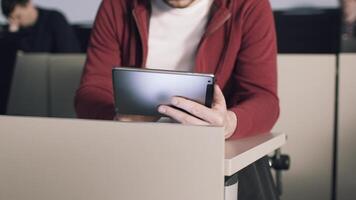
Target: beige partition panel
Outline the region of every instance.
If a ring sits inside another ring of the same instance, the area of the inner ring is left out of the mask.
[[[47,95],[49,89],[48,84],[48,67],[47,69],[48,55],[46,54],[18,54],[15,68],[11,86],[7,109],[7,114],[12,115],[19,115],[42,116],[48,116],[48,109],[49,105]]]
[[[123,123],[117,122],[35,118],[0,117],[0,200],[67,200],[71,199],[80,200],[168,200],[223,200],[224,190],[224,142],[223,129],[214,127],[185,126],[177,124],[141,123]]]
[[[339,89],[339,116],[338,139],[338,158],[337,167],[338,171],[337,198],[339,200],[352,200],[356,198],[356,157],[355,159],[356,151],[356,53],[352,54],[340,54]]]
[[[62,117],[71,118],[75,117],[74,102],[74,98],[77,87],[78,88],[85,61],[85,54],[44,54],[30,53],[28,54],[19,54],[17,58],[17,62],[15,70],[10,93],[9,102],[7,109],[7,114],[12,115],[35,116]]]
[[[81,54],[76,55],[51,55],[49,58],[49,83],[51,90],[49,91],[50,109],[50,116],[59,117],[75,117],[74,100],[75,93],[79,86],[81,76],[85,61],[85,55]]]
[[[283,185],[284,189],[282,199],[287,200],[314,199],[330,199],[331,190],[332,166],[332,147],[333,135],[334,113],[335,68],[336,58],[334,55],[281,55],[278,57],[279,67],[279,92],[281,104],[281,115],[279,120],[273,131],[287,133],[288,137],[288,143],[282,148],[283,152],[289,154],[291,158],[291,169],[283,174]]]

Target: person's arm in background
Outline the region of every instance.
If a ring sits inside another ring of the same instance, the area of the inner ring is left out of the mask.
[[[55,44],[54,53],[77,53],[81,52],[80,45],[77,37],[73,29],[69,24],[64,16],[60,13],[56,11],[52,14],[51,18],[51,22],[54,39]]]
[[[87,58],[81,81],[80,86],[76,93],[75,104],[76,113],[79,118],[96,119],[113,119],[115,114],[112,81],[112,70],[113,66],[121,65],[121,55],[119,45],[119,40],[117,34],[121,27],[117,27],[117,23],[114,18],[112,2],[111,0],[104,0],[101,5],[95,20],[94,26],[92,31],[87,54]],[[116,14],[121,11],[115,11]]]
[[[257,0],[250,8],[243,17],[243,33],[242,44],[233,74],[235,82],[237,88],[233,98],[236,105],[228,109],[235,113],[237,117],[237,126],[235,131],[231,137],[231,139],[243,137],[270,131],[279,117],[279,99],[277,93],[277,51],[275,27],[274,23],[273,14],[268,0]]]

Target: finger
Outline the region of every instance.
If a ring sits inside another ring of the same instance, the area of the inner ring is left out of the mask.
[[[212,107],[220,109],[226,109],[226,103],[225,98],[222,91],[218,85],[216,83],[214,86],[214,90],[213,105]]]
[[[172,104],[173,105],[184,110],[193,115],[203,120],[212,124],[220,124],[221,122],[220,115],[217,114],[217,112],[203,105],[193,101],[180,97],[173,97],[171,102]]]
[[[158,110],[161,113],[170,117],[179,122],[183,124],[196,125],[208,125],[210,124],[206,122],[190,115],[181,111],[176,109],[169,106],[161,105]]]

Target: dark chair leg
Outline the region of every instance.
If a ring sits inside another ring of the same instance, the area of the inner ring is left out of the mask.
[[[269,162],[269,158],[266,156],[262,158],[239,172],[239,185],[238,200],[279,200],[279,196],[272,176],[271,169]]]

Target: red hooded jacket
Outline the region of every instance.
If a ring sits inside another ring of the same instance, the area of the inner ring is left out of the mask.
[[[279,100],[277,95],[276,46],[275,28],[272,11],[268,0],[214,0],[206,31],[201,40],[197,50],[194,71],[202,73],[214,73],[218,84],[223,91],[227,104],[228,109],[234,112],[237,117],[237,126],[232,139],[270,131],[279,116]],[[112,120],[115,114],[111,71],[114,66],[126,66],[145,67],[148,49],[148,37],[150,10],[150,0],[103,0],[98,12],[91,35],[85,67],[82,77],[80,87],[77,91],[75,101],[75,106],[78,117],[83,118]]]

